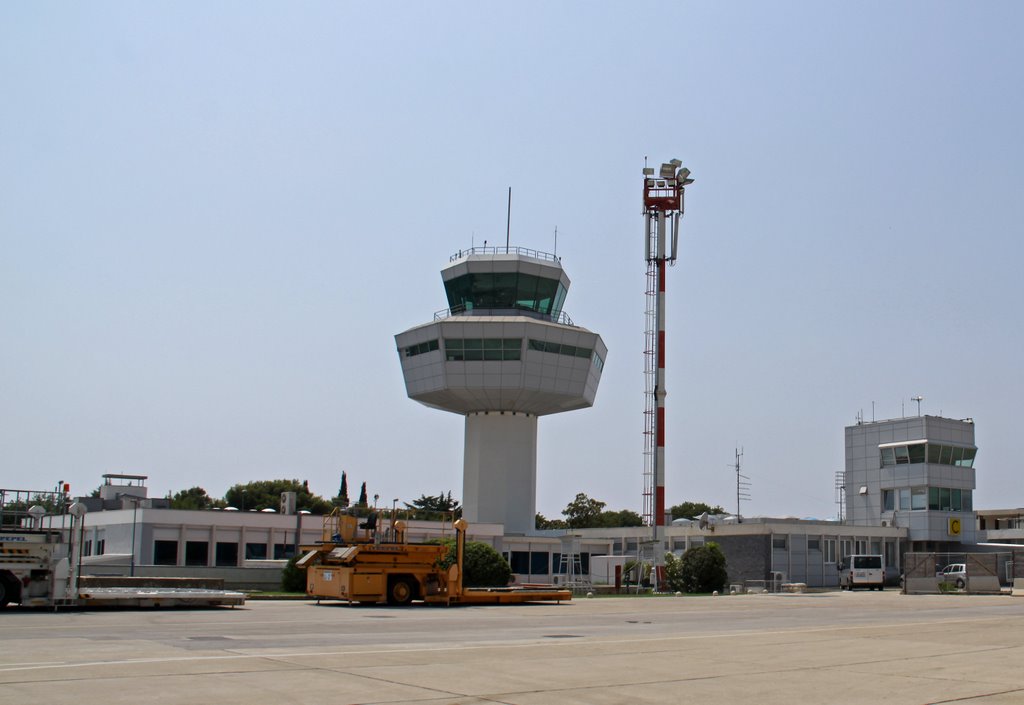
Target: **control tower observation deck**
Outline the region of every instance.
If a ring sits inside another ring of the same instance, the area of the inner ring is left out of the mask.
[[[506,533],[533,532],[536,510],[537,417],[593,406],[607,350],[599,335],[574,324],[562,310],[570,282],[556,256],[518,247],[477,247],[454,254],[441,272],[449,307],[435,314],[432,321],[395,335],[408,396],[426,406],[463,415],[465,423],[463,510],[466,521],[504,524]]]

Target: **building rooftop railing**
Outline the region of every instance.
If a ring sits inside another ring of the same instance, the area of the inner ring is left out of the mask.
[[[464,250],[460,250],[456,253],[450,256],[449,262],[454,262],[460,259],[474,255],[489,255],[514,254],[544,260],[555,262],[560,262],[560,258],[553,254],[544,252],[537,250],[516,246],[485,246],[481,247],[473,247]]]
[[[29,520],[32,515],[29,509],[36,505],[42,506],[47,514],[63,514],[66,508],[66,503],[64,495],[58,491],[8,489],[0,488],[0,527],[12,528],[20,526]]]
[[[434,321],[443,320],[453,316],[496,316],[518,315],[572,327],[577,327],[566,312],[562,311],[556,316],[541,313],[525,307],[505,308],[481,308],[469,309],[459,306],[434,312]]]

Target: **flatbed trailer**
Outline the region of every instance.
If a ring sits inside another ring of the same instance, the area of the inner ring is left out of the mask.
[[[240,592],[214,589],[167,588],[141,586],[139,587],[104,588],[90,588],[81,590],[74,605],[80,607],[108,607],[139,608],[162,607],[203,607],[244,605],[246,595]]]
[[[431,604],[506,604],[536,602],[561,602],[573,599],[570,591],[553,586],[482,588],[463,587],[463,563],[467,523],[461,518],[454,523],[456,534],[456,560],[448,566],[449,547],[441,544],[410,544],[405,541],[405,527],[402,521],[394,521],[385,541],[375,530],[359,535],[355,517],[332,515],[335,523],[324,529],[325,540],[314,546],[303,546],[304,555],[296,564],[307,571],[307,594],[318,600],[340,600],[352,603],[404,605],[416,600]]]
[[[555,602],[570,601],[573,593],[567,589],[552,586],[548,588],[518,588],[514,587],[500,588],[464,588],[461,595],[452,598],[452,604],[516,604],[538,602]]]

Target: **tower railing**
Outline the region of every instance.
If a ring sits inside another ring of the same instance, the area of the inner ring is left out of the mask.
[[[555,315],[541,313],[527,307],[479,308],[470,309],[460,305],[434,312],[434,321],[442,320],[454,316],[464,315],[469,316],[514,315],[519,315],[562,325],[577,327],[568,314],[562,311]]]
[[[481,247],[472,247],[465,250],[460,250],[456,253],[450,256],[449,262],[454,262],[460,259],[474,255],[490,255],[513,254],[554,262],[558,262],[561,260],[556,255],[533,249],[516,246],[485,246]]]

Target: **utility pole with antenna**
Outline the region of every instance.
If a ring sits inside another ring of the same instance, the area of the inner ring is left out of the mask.
[[[919,395],[918,396],[912,397],[912,401],[916,401],[917,405],[918,417],[922,416],[921,415],[921,401],[923,400],[923,396]]]
[[[510,241],[510,228],[511,206],[511,186],[509,186],[508,191],[507,221],[506,236],[506,255],[509,251]]]
[[[734,467],[736,474],[736,513],[737,521],[741,523],[741,500],[751,500],[749,492],[751,485],[749,477],[741,474],[741,459],[744,453],[742,448],[738,447],[735,450],[735,462]]]
[[[838,519],[839,523],[843,523],[844,517],[845,493],[845,471],[837,471],[835,474],[835,484],[836,502],[838,506]]]

